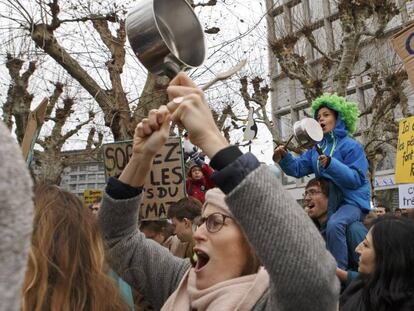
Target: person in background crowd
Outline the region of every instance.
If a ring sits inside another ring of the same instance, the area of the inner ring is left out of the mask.
[[[166,220],[145,220],[140,222],[140,231],[143,232],[146,237],[146,238],[151,239],[162,245],[171,235],[173,235],[174,228],[172,224],[171,224]]]
[[[357,247],[357,251],[360,255],[360,261],[359,268],[360,276],[352,282],[342,295],[340,301],[340,311],[369,311],[373,310],[378,311],[409,311],[414,310],[414,223],[402,217],[388,216],[384,216],[377,219],[364,241]]]
[[[130,308],[121,296],[105,265],[104,252],[104,247],[99,228],[94,215],[84,208],[81,201],[74,195],[53,185],[38,185],[34,191],[34,197],[35,213],[33,225],[32,244],[22,291],[23,295],[22,304],[22,311],[31,310],[39,311],[50,310],[94,310],[98,311],[107,310],[129,310],[133,309],[132,294],[130,298]]]
[[[385,215],[390,212],[389,208],[381,206],[379,206],[374,209],[377,216],[380,217],[384,216]]]
[[[304,201],[305,204],[308,209],[308,214],[317,226],[322,235],[326,240],[326,226],[329,218],[328,205],[328,199],[332,198],[329,193],[330,189],[330,182],[322,177],[310,179],[305,188]],[[361,222],[354,222],[347,227],[346,231],[347,245],[348,245],[349,261],[347,266],[347,270],[344,270],[337,268],[337,275],[341,281],[346,287],[357,275],[359,256],[356,254],[355,249],[364,239],[368,231]]]
[[[324,94],[312,102],[311,108],[314,118],[318,121],[322,128],[324,136],[320,145],[323,155],[319,155],[315,147],[295,158],[283,145],[277,147],[274,152],[273,160],[278,163],[286,174],[298,178],[314,173],[317,177],[321,176],[329,180],[338,187],[343,197],[343,203],[329,218],[326,230],[327,247],[336,260],[339,268],[346,269],[348,262],[348,255],[346,239],[346,227],[355,221],[362,221],[364,217],[370,210],[370,187],[367,175],[368,171],[368,162],[362,145],[350,136],[356,129],[356,123],[359,114],[358,105],[348,101],[343,97],[332,94]]]
[[[378,217],[375,211],[370,211],[366,216],[363,221],[363,223],[368,230],[371,228],[373,223]]]
[[[211,177],[214,171],[209,165],[203,162],[200,158],[196,157],[192,161],[189,166],[188,174],[186,182],[186,191],[188,195],[198,200],[202,203],[204,203],[205,197],[205,192],[215,186],[213,181],[212,181]]]
[[[414,208],[408,208],[407,211],[407,218],[411,220],[412,221],[414,221]]]
[[[168,91],[171,101],[168,105],[149,112],[149,116],[139,123],[135,131],[133,153],[126,167],[118,179],[109,178],[99,216],[100,223],[104,232],[112,265],[125,279],[146,297],[157,310],[271,310],[320,311],[336,309],[339,290],[339,283],[335,273],[335,261],[326,249],[322,238],[310,220],[269,169],[261,166],[252,153],[243,154],[236,146],[230,146],[215,124],[210,110],[202,92],[186,74],[180,73],[171,81]],[[219,187],[208,191],[197,231],[193,235],[198,261],[191,267],[190,260],[174,257],[163,247],[147,239],[137,228],[135,221],[142,196],[143,185],[150,171],[154,156],[166,141],[170,130],[170,120],[181,123],[187,130],[191,141],[203,150],[211,160],[212,167],[216,169],[214,180]],[[260,267],[261,261],[266,269]]]
[[[402,215],[401,209],[400,208],[396,208],[394,211],[394,216],[399,217],[403,216]]]
[[[20,293],[27,262],[27,256],[29,252],[32,227],[33,206],[32,197],[32,183],[27,166],[23,158],[21,150],[10,134],[9,129],[0,121],[0,234],[0,310],[9,311],[14,311],[21,310],[20,305]]]
[[[192,258],[193,254],[193,249],[194,245],[193,234],[196,229],[196,224],[195,226],[194,220],[201,215],[202,203],[201,205],[200,201],[191,197],[186,197],[170,205],[166,216],[170,219],[174,226],[174,233],[182,243],[186,243],[186,249],[182,258]]]

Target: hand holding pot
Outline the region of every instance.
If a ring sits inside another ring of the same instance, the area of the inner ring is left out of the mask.
[[[330,161],[330,157],[326,155],[321,155],[318,157],[318,161],[319,160],[321,165],[323,168],[327,168],[329,165]]]
[[[286,147],[283,145],[279,145],[274,151],[273,157],[273,161],[276,163],[280,162],[280,161],[287,153]]]
[[[195,145],[201,148],[210,159],[220,150],[230,145],[220,132],[215,123],[210,109],[205,99],[203,91],[195,85],[195,83],[184,73],[179,73],[171,82],[167,90],[171,102],[166,105],[171,114],[172,121],[180,122],[188,132],[190,141]]]

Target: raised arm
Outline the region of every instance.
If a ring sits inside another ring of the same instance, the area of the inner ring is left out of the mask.
[[[327,168],[321,168],[321,174],[327,177],[332,180],[337,184],[345,188],[356,189],[360,187],[367,182],[368,162],[363,148],[360,143],[350,138],[352,145],[348,149],[344,151],[343,158],[342,162],[334,158],[332,158]]]
[[[136,289],[158,310],[175,289],[185,272],[190,266],[189,260],[185,260],[175,257],[165,248],[153,241],[145,238],[144,234],[139,231],[137,226],[138,212],[142,195],[142,187],[151,168],[154,156],[165,142],[168,136],[170,125],[169,113],[165,106],[157,110],[151,111],[148,117],[137,126],[134,138],[133,154],[130,160],[119,179],[111,178],[108,182],[101,209],[98,214],[99,223],[103,231],[108,251],[108,258],[112,268],[117,272],[131,285]]]
[[[181,122],[187,130],[191,141],[202,149],[211,160],[211,165],[217,171],[213,177],[214,181],[227,195],[226,201],[246,233],[271,277],[270,299],[266,304],[266,310],[335,310],[339,292],[339,283],[335,274],[336,262],[325,248],[324,242],[313,224],[293,198],[285,191],[280,183],[266,167],[260,167],[257,159],[251,154],[242,155],[237,147],[229,145],[214,123],[210,111],[202,93],[185,74],[179,74],[173,82],[177,84],[167,89],[172,98],[179,96],[183,97],[173,103],[169,103],[168,107],[172,113],[172,119],[177,122]]]

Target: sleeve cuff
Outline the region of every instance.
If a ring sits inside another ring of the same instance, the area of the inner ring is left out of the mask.
[[[216,185],[226,194],[230,193],[233,189],[237,187],[248,174],[260,166],[260,163],[254,155],[250,153],[246,153],[233,160],[233,161],[223,168],[214,172],[211,178]],[[238,147],[237,150],[241,153]],[[225,149],[221,150],[224,151]]]
[[[106,188],[106,192],[110,197],[114,199],[119,200],[129,199],[137,196],[142,193],[144,187],[140,187],[136,188],[126,184],[113,177],[110,177],[107,184]]]
[[[231,145],[217,152],[211,160],[210,165],[214,170],[220,170],[224,168],[228,165],[233,162],[243,154],[237,146]]]

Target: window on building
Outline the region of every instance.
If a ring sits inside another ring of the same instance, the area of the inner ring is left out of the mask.
[[[72,186],[71,184],[69,190],[72,191],[76,190],[76,185],[73,184]]]
[[[85,184],[79,184],[78,187],[79,190],[85,190],[87,187],[87,185]]]
[[[75,175],[71,175],[70,178],[71,183],[72,182],[77,181],[77,176]]]
[[[86,175],[82,174],[80,174],[79,177],[79,181],[85,181],[86,179]]]
[[[98,164],[92,164],[94,165],[89,165],[88,171],[93,172],[98,171]]]
[[[103,174],[97,174],[96,177],[97,175],[97,180],[100,181],[104,181],[105,179],[105,175]]]

